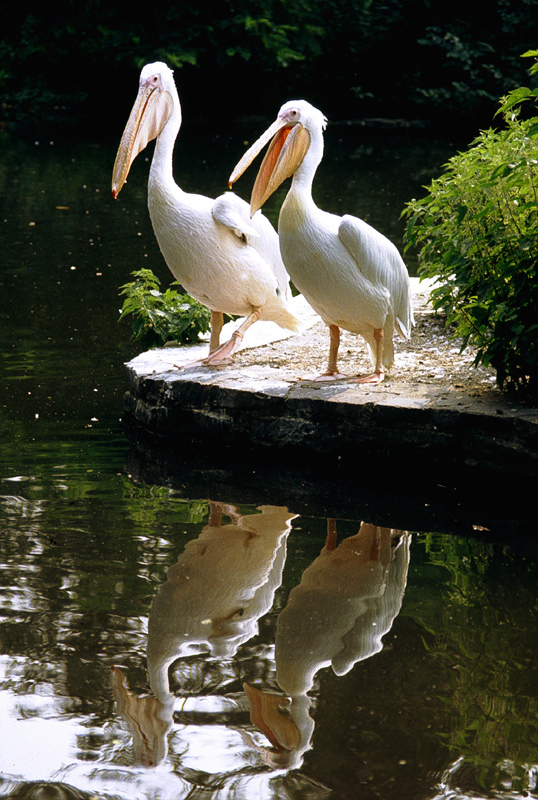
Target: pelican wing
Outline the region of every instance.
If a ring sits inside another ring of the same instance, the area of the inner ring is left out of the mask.
[[[341,220],[338,231],[339,239],[354,259],[362,274],[372,283],[383,286],[389,293],[397,327],[402,336],[409,339],[411,327],[414,323],[408,272],[402,258],[395,245],[381,233],[359,218],[346,214]]]
[[[394,245],[384,236],[361,219],[350,215],[345,215],[341,219],[338,231],[339,239],[354,259],[364,276],[373,283],[380,283],[388,288],[390,284],[390,278],[393,271],[392,263],[395,257],[399,255]]]
[[[250,218],[250,208],[248,204],[232,192],[226,192],[214,201],[212,207],[212,213],[215,220],[227,228],[246,243],[252,246],[262,257],[275,276],[279,288],[286,300],[290,298],[289,278],[281,257],[278,236],[270,221],[259,211]]]
[[[242,240],[247,241],[251,238],[255,239],[259,237],[259,233],[251,223],[250,218],[250,208],[248,204],[232,192],[227,192],[215,199],[212,206],[212,215],[216,221],[231,231]]]

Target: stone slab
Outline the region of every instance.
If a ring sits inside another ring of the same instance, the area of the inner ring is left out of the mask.
[[[226,470],[240,472],[244,486],[251,472],[254,486],[257,471],[282,499],[286,497],[286,481],[294,480],[296,497],[302,475],[310,474],[308,500],[317,513],[328,512],[327,502],[317,503],[316,490],[320,498],[328,486],[341,512],[348,513],[345,491],[355,493],[358,482],[376,495],[384,488],[403,499],[405,491],[416,493],[417,486],[428,487],[425,497],[443,487],[476,498],[480,491],[496,505],[508,503],[501,515],[508,520],[513,504],[526,505],[538,483],[538,409],[519,405],[496,391],[473,393],[461,389],[401,381],[371,387],[340,381],[317,383],[296,380],[296,370],[276,368],[267,363],[232,365],[217,369],[191,363],[207,354],[207,344],[192,347],[166,348],[142,353],[126,365],[130,386],[125,398],[125,419],[131,441],[139,452],[153,450],[148,463],[175,463],[180,472],[203,457],[205,471],[218,462],[221,478]],[[249,332],[248,346],[258,347],[286,334],[273,325],[258,323]],[[304,317],[305,329],[319,321],[301,297],[296,299],[296,313]]]

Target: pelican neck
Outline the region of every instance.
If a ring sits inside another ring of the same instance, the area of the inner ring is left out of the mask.
[[[173,154],[175,142],[181,126],[181,114],[178,97],[174,97],[174,111],[171,117],[157,138],[153,158],[151,163],[149,181],[160,184],[175,184],[173,173]]]
[[[307,129],[310,136],[310,145],[306,154],[303,160],[293,176],[291,191],[296,192],[305,198],[311,198],[313,181],[318,167],[322,159],[324,146],[322,130],[316,127],[313,130]]]

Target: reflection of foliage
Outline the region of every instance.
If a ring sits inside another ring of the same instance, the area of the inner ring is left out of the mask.
[[[165,487],[140,485],[135,487],[130,487],[129,517],[139,525],[150,526],[162,525],[164,520],[168,518],[174,524],[199,524],[205,521],[208,514],[209,502],[200,500],[188,500],[177,497],[173,491]]]
[[[210,312],[206,307],[187,294],[180,294],[175,289],[169,288],[163,293],[159,291],[160,281],[150,269],[142,269],[132,273],[135,280],[121,287],[125,298],[121,311],[121,320],[130,314],[132,318],[133,337],[141,341],[147,346],[156,346],[175,341],[179,343],[194,342],[198,340],[199,334],[207,332],[210,326]],[[179,286],[176,280],[173,285]]]
[[[475,777],[483,788],[501,788],[509,777],[512,787],[522,791],[527,789],[529,766],[535,763],[538,750],[538,641],[530,632],[538,628],[538,602],[532,565],[509,549],[469,540],[444,538],[442,548],[438,548],[438,537],[430,535],[425,538],[431,564],[447,569],[451,579],[442,588],[443,613],[439,614],[439,600],[423,615],[419,608],[416,615],[432,635],[425,644],[427,650],[441,664],[443,675],[452,677],[443,699],[452,714],[451,732],[440,735],[457,755],[464,755],[467,765],[473,765]],[[509,586],[502,578],[501,571],[508,558],[518,582]]]
[[[62,457],[64,463],[41,465],[42,471],[38,479],[23,476],[15,483],[0,482],[0,513],[3,535],[0,539],[0,558],[3,565],[2,584],[4,610],[8,608],[10,622],[1,628],[3,652],[23,653],[35,665],[43,660],[43,639],[47,642],[47,664],[53,664],[56,675],[69,674],[73,694],[91,704],[106,700],[106,682],[102,675],[103,665],[96,655],[109,651],[110,643],[117,636],[124,653],[132,651],[134,661],[142,627],[141,619],[148,613],[156,583],[166,581],[166,571],[188,539],[196,537],[207,518],[208,502],[183,499],[168,487],[136,486],[121,473],[121,455],[111,451],[110,441],[99,450],[100,439],[87,439],[81,459],[80,442],[70,448],[57,441],[54,454]],[[85,467],[72,463],[74,449]],[[63,684],[56,689],[60,695],[66,692]],[[27,574],[21,565],[32,564]]]

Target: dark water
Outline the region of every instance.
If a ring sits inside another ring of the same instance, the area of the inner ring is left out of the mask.
[[[149,265],[165,282],[169,278],[154,241],[145,204],[146,163],[140,158],[118,202],[111,201],[109,185],[115,145],[54,145],[44,141],[36,145],[3,142],[0,171],[1,235],[0,312],[1,397],[0,506],[1,599],[0,606],[0,796],[134,798],[441,798],[538,796],[537,552],[530,529],[528,541],[489,541],[487,530],[470,539],[429,530],[405,532],[373,527],[358,520],[326,521],[270,505],[243,505],[233,487],[225,502],[216,503],[206,494],[135,482],[124,467],[130,455],[122,427],[123,363],[136,353],[127,326],[118,324],[119,288],[134,270]],[[451,146],[428,143],[416,132],[373,131],[334,126],[318,181],[317,202],[330,210],[360,214],[401,245],[400,210],[450,155]],[[223,190],[247,133],[225,136],[197,130],[183,136],[176,172],[184,187],[213,195]],[[268,211],[276,219],[279,197]]]

